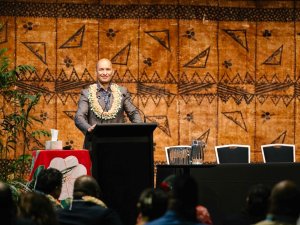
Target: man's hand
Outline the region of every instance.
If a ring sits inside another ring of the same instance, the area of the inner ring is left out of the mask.
[[[88,127],[88,131],[89,133],[93,131],[93,130],[96,126],[96,124],[95,124],[89,128]]]

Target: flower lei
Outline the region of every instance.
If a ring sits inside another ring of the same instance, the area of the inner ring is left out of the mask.
[[[118,85],[116,84],[111,84],[111,88],[113,97],[113,101],[112,106],[110,110],[106,112],[103,112],[103,110],[101,106],[98,101],[97,94],[96,96],[97,90],[97,84],[94,84],[89,86],[89,92],[88,96],[89,102],[91,106],[91,109],[99,119],[105,119],[103,120],[113,119],[115,118],[117,114],[121,107],[121,105],[122,95]]]
[[[90,196],[83,196],[82,199],[86,202],[91,202],[98,205],[103,207],[106,208],[107,208],[106,204],[104,202],[97,198]]]

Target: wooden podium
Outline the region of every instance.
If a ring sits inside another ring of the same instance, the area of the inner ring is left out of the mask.
[[[116,210],[119,214],[124,224],[129,225],[135,224],[136,218],[136,205],[140,194],[146,187],[153,187],[154,181],[153,148],[153,132],[157,125],[156,123],[132,123],[130,124],[102,124],[95,127],[92,136],[92,149],[91,153],[92,165],[92,174],[97,180],[103,193],[104,202],[110,207]]]

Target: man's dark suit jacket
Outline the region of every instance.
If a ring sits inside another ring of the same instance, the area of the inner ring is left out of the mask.
[[[103,207],[91,202],[79,201],[73,201],[72,205],[68,208],[59,210],[57,211],[59,224],[62,225],[123,225],[117,213],[111,209]]]
[[[117,114],[115,118],[106,120],[103,120],[97,117],[95,113],[92,111],[88,97],[89,95],[89,89],[82,89],[80,99],[78,103],[78,109],[75,115],[74,119],[76,127],[80,129],[85,136],[84,145],[83,147],[86,149],[91,150],[89,133],[87,132],[88,128],[95,124],[110,123],[125,123],[125,117],[124,112],[128,115],[129,120],[133,123],[142,123],[142,120],[139,111],[133,103],[131,99],[130,94],[127,89],[127,88],[122,86],[118,86],[120,90],[122,99],[121,100],[121,107]],[[106,108],[105,103],[103,98],[99,98],[99,104],[101,105],[102,109]],[[110,95],[110,104],[107,106],[109,110],[113,101],[113,95]],[[99,96],[101,92],[97,91],[97,96]]]

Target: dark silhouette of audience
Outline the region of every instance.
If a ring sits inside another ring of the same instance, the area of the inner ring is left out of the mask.
[[[18,206],[18,214],[19,218],[33,221],[35,225],[58,225],[57,217],[54,209],[50,201],[45,195],[34,192],[29,192],[25,193],[21,193],[20,198]]]
[[[168,203],[168,197],[167,193],[160,189],[146,188],[140,195],[137,205],[138,214],[137,219],[136,225],[142,225],[146,223],[147,222],[151,221],[160,217],[166,212]]]
[[[5,224],[11,225],[9,224],[15,224],[16,212],[16,206],[13,200],[13,197],[12,192],[9,186],[6,184],[2,182],[0,182],[0,215],[1,221],[5,221]]]
[[[214,224],[213,223],[208,210],[205,206],[198,204],[197,203],[196,210],[196,218],[198,222],[210,225]],[[176,175],[171,175],[167,177],[159,184],[159,187],[167,193],[170,193],[173,188]]]
[[[92,225],[96,224],[107,225],[121,225],[122,223],[118,215],[114,210],[107,208],[104,202],[100,201],[101,192],[100,188],[96,180],[92,176],[84,175],[77,178],[74,183],[73,200],[70,205],[69,208],[61,209],[57,211],[59,223],[62,225]]]
[[[299,217],[300,211],[300,191],[297,185],[292,181],[288,180],[284,180],[276,184],[273,188],[271,192],[270,200],[270,204],[267,215],[266,219],[260,222],[256,223],[256,225],[291,225],[296,224]]]
[[[175,224],[190,225],[199,224],[196,218],[196,209],[198,198],[198,189],[196,181],[190,176],[181,175],[174,178],[174,182],[172,188],[169,193],[168,205],[168,209],[164,215],[146,224],[150,225],[166,225]]]
[[[61,193],[63,181],[63,176],[62,172],[54,168],[50,168],[40,171],[39,173],[36,180],[35,186],[35,190],[42,193],[46,195],[47,197],[51,202],[54,208],[57,209],[62,208],[62,206],[59,200],[59,197]]]
[[[258,185],[253,185],[249,190],[247,194],[245,207],[241,210],[241,212],[231,215],[227,216],[223,222],[223,225],[248,225],[256,223],[266,218],[271,190],[272,189],[267,186],[262,184],[256,184]]]

